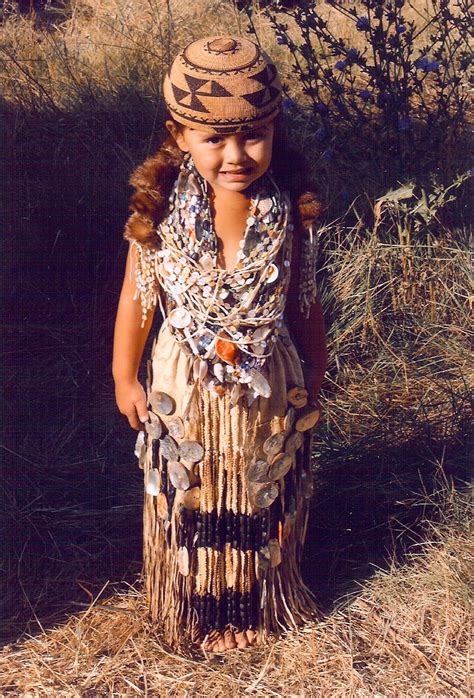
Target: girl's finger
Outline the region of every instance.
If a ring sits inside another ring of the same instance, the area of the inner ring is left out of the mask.
[[[144,428],[142,424],[139,420],[137,416],[137,413],[134,409],[133,412],[126,413],[125,417],[126,416],[129,423],[130,427],[136,430],[140,430]]]
[[[142,423],[148,422],[149,418],[148,411],[146,406],[146,402],[143,400],[138,400],[135,404],[136,413],[137,413],[139,421]]]

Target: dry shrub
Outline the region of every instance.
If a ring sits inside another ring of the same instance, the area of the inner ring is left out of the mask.
[[[469,639],[469,588],[473,553],[466,522],[469,514],[467,499],[446,488],[440,523],[428,526],[425,542],[413,548],[403,565],[393,561],[388,571],[378,570],[359,593],[346,598],[321,622],[290,633],[266,647],[233,652],[224,657],[203,658],[195,652],[185,656],[172,655],[160,641],[159,630],[148,624],[143,596],[134,587],[103,601],[99,595],[83,613],[71,617],[67,623],[13,647],[6,647],[0,657],[0,682],[6,694],[37,696],[131,696],[142,695],[214,697],[221,696],[355,696],[363,698],[375,696],[469,696],[469,666],[467,658]]]
[[[334,442],[354,443],[362,438],[394,445],[418,438],[425,442],[441,442],[454,437],[470,417],[469,397],[472,386],[472,359],[469,349],[469,250],[463,231],[441,235],[438,240],[428,233],[426,242],[419,236],[410,237],[410,220],[399,226],[400,244],[393,242],[397,231],[384,230],[385,238],[377,232],[336,224],[321,231],[322,260],[319,272],[319,285],[327,321],[330,356],[326,425],[333,433]]]

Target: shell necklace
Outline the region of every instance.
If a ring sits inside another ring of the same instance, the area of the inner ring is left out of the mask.
[[[268,398],[272,391],[263,371],[265,361],[271,354],[283,321],[290,270],[292,225],[289,221],[290,206],[287,196],[280,191],[270,174],[266,174],[250,187],[249,215],[235,266],[231,271],[217,266],[218,245],[211,212],[206,182],[197,171],[189,155],[184,161],[170,198],[169,216],[157,227],[160,248],[155,254],[155,272],[167,298],[167,320],[174,336],[184,349],[194,355],[193,378],[202,381],[207,388],[221,394],[231,389],[231,400],[237,402],[243,389]]]

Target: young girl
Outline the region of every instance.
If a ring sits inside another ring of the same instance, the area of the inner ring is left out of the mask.
[[[327,358],[323,318],[314,283],[315,259],[312,225],[320,210],[315,196],[307,192],[292,201],[286,192],[292,167],[281,142],[279,112],[281,89],[275,66],[255,44],[242,37],[206,37],[187,46],[174,61],[164,82],[164,96],[171,118],[165,123],[170,135],[157,154],[137,169],[130,180],[136,189],[125,233],[130,245],[115,327],[113,366],[118,408],[139,431],[136,452],[145,476],[144,539],[144,574],[151,617],[160,622],[166,641],[178,649],[193,640],[212,652],[246,647],[316,616],[315,601],[301,579],[299,564],[307,525],[307,505],[311,492],[311,429],[320,417],[316,400],[325,371]],[[157,303],[164,319],[153,346],[145,391],[137,380],[137,373]]]

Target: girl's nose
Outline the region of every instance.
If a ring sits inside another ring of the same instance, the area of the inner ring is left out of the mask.
[[[247,156],[245,150],[244,143],[239,139],[235,137],[232,137],[227,140],[225,151],[225,159],[227,163],[232,164],[237,164],[242,162],[246,160]]]

